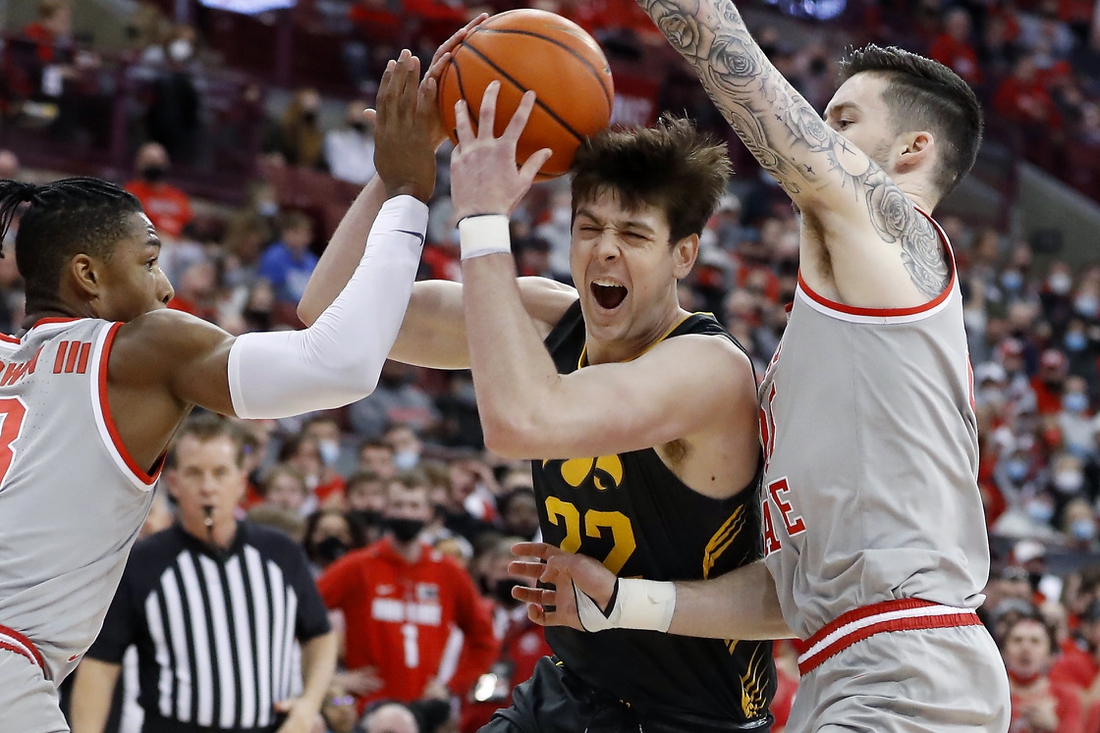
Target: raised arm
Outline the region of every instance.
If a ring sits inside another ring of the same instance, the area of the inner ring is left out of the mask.
[[[304,324],[311,325],[333,301],[350,279],[362,256],[372,224],[387,197],[381,175],[376,175],[363,189],[339,224],[308,282],[297,309],[298,314]],[[432,102],[425,118],[426,127],[425,131],[405,129],[386,131],[376,138],[376,158],[381,155],[405,155],[413,145],[428,145],[433,152],[447,139],[435,102],[439,77],[449,61],[451,52],[476,25],[480,24],[487,16],[482,14],[472,20],[438,48],[421,83],[421,92]],[[368,110],[363,113],[374,123],[376,111]]]
[[[593,365],[561,376],[524,310],[515,280],[515,264],[509,250],[506,214],[524,194],[543,158],[536,152],[517,173],[515,165],[515,143],[535,100],[528,92],[502,138],[493,138],[496,86],[491,85],[485,95],[476,138],[464,110],[458,114],[460,143],[452,159],[452,183],[456,214],[473,216],[466,221],[487,230],[479,232],[467,224],[462,227],[464,294],[471,362],[487,446],[507,457],[542,459],[622,453],[707,434],[736,435],[742,439],[716,441],[715,451],[725,451],[729,469],[737,474],[688,484],[700,492],[725,491],[735,484],[739,490],[756,469],[756,429],[755,384],[748,359],[725,339],[687,335],[663,341],[633,361]],[[707,394],[710,400],[684,399],[684,394]]]
[[[803,213],[802,276],[824,295],[858,307],[902,307],[920,305],[937,296],[947,284],[949,273],[941,242],[932,224],[913,210],[913,202],[882,169],[876,159],[903,155],[895,148],[873,150],[875,161],[843,133],[871,123],[869,108],[833,103],[824,120],[775,68],[751,36],[732,0],[638,0],[672,44],[696,70],[709,96],[762,167],[777,179]],[[933,154],[931,136],[917,137],[906,152],[912,160]],[[940,195],[925,189],[922,204],[930,210]],[[886,114],[879,98],[875,114]],[[863,98],[882,96],[876,92]]]

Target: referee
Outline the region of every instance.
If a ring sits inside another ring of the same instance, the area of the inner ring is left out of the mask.
[[[241,437],[232,422],[211,415],[194,418],[181,428],[172,448],[173,467],[166,474],[168,489],[178,506],[178,524],[136,543],[99,637],[77,670],[71,709],[72,733],[103,733],[123,654],[129,645],[137,645],[139,665],[139,703],[144,711],[143,733],[177,733],[252,732],[305,733],[313,728],[335,668],[336,640],[300,547],[280,533],[235,520],[234,511],[246,487]]]

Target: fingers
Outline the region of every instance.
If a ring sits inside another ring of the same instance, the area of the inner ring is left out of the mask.
[[[547,566],[541,562],[534,562],[519,560],[510,563],[508,567],[509,574],[519,577],[534,579],[540,579]]]
[[[394,78],[397,68],[397,62],[393,60],[389,60],[380,82],[379,89],[376,101],[378,108],[382,113],[379,117],[381,122],[385,121],[389,103],[394,94]]]
[[[501,84],[498,80],[494,80],[487,86],[483,95],[480,107],[478,124],[479,128],[479,135],[485,134],[488,138],[493,136],[496,106]]]
[[[518,140],[528,120],[536,102],[536,95],[534,91],[528,90],[524,94],[518,107],[507,126],[502,137]],[[495,108],[495,97],[494,99],[494,110]]]
[[[365,109],[364,112],[364,116],[368,123],[373,126],[376,122],[378,112],[374,109]]]
[[[545,560],[553,556],[568,553],[555,546],[544,543],[528,542],[521,542],[513,545],[511,549],[513,555],[519,557],[537,557]]]
[[[482,13],[473,19],[457,31],[438,48],[433,56],[431,64],[428,73],[431,75],[434,69],[438,73],[437,66],[443,57],[456,48],[468,35],[474,28],[489,17],[487,13]]]
[[[464,100],[460,99],[455,105],[456,136],[458,137],[459,147],[471,144],[476,138],[469,115],[468,106]]]
[[[538,172],[542,167],[553,155],[553,151],[547,147],[534,153],[528,158],[520,169],[519,175],[524,184],[528,186],[533,182]]]

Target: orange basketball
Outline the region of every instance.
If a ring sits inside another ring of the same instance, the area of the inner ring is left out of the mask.
[[[574,22],[549,12],[529,8],[504,12],[491,17],[472,31],[452,54],[452,59],[441,74],[439,91],[440,113],[452,140],[457,143],[454,105],[460,99],[465,99],[476,129],[481,100],[487,85],[495,79],[501,82],[495,119],[495,135],[501,135],[527,90],[535,90],[538,99],[517,147],[517,162],[521,164],[532,154],[542,148],[550,148],[554,154],[541,169],[538,180],[556,177],[567,172],[583,139],[607,127],[611,117],[613,101],[613,84],[608,62],[595,40]]]

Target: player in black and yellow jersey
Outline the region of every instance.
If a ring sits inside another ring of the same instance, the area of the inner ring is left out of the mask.
[[[391,358],[427,367],[472,368],[487,445],[499,454],[533,459],[544,537],[570,551],[592,555],[617,573],[658,580],[699,579],[718,575],[760,557],[757,484],[760,465],[754,373],[748,356],[711,317],[680,309],[675,287],[690,271],[698,253],[699,235],[725,187],[730,167],[723,149],[698,135],[688,121],[668,121],[655,128],[601,134],[583,146],[574,164],[572,266],[576,289],[541,278],[517,278],[507,239],[507,214],[526,191],[542,156],[516,171],[515,140],[535,102],[528,95],[503,138],[491,137],[496,87],[489,86],[479,127],[488,134],[475,140],[469,123],[458,129],[463,138],[452,161],[452,198],[461,223],[464,285],[436,280],[417,283]],[[774,678],[769,642],[704,640],[619,630],[587,635],[565,629],[547,633],[557,659],[542,659],[532,679],[515,690],[513,707],[499,712],[485,730],[495,733],[567,733],[638,730],[677,733],[767,729]],[[358,261],[357,232],[374,221],[381,183],[369,183],[314,272],[298,311],[307,324],[318,316]],[[438,145],[445,137],[433,114],[435,65],[420,86],[425,107],[409,124],[423,127],[424,144]]]

